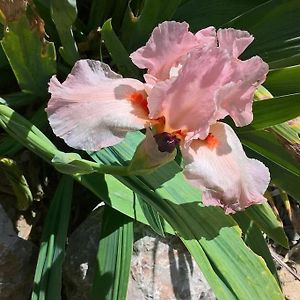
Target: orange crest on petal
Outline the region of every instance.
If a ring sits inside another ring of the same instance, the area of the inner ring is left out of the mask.
[[[212,149],[216,147],[219,143],[218,139],[212,134],[210,132],[204,141],[205,143],[208,147],[208,148]]]
[[[148,104],[147,100],[144,94],[140,92],[133,92],[128,96],[128,100],[132,101],[135,104],[139,105],[148,113],[149,113]]]

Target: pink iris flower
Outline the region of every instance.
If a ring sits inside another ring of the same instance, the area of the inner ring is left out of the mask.
[[[216,31],[214,27],[208,27],[194,34],[188,31],[188,24],[171,21],[162,23],[154,29],[148,43],[130,55],[135,65],[148,71],[144,76],[146,84],[132,78],[123,78],[111,70],[107,64],[91,60],[81,60],[77,62],[65,81],[61,83],[54,76],[50,82],[51,97],[47,109],[50,124],[55,134],[64,139],[67,144],[74,148],[93,151],[116,144],[123,140],[127,132],[149,127],[155,133],[154,137],[146,140],[156,143],[160,152],[171,152],[179,143],[184,161],[184,175],[189,182],[203,191],[202,200],[205,205],[221,206],[228,213],[234,213],[254,204],[262,203],[266,200],[263,195],[270,180],[269,170],[259,161],[247,158],[240,142],[234,131],[227,124],[217,121],[229,115],[238,127],[247,125],[253,120],[252,103],[255,90],[265,79],[269,67],[258,55],[245,61],[238,58],[254,39],[248,32],[229,28]]]

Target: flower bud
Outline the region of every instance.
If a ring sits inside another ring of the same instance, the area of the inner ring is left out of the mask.
[[[129,173],[140,175],[153,171],[157,168],[171,161],[175,158],[177,152],[176,147],[180,141],[178,139],[165,132],[154,136],[149,128],[146,132],[146,137],[138,146],[129,167]]]

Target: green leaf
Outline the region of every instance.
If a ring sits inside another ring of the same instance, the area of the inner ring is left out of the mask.
[[[253,0],[249,1],[231,0],[188,0],[179,7],[174,16],[175,20],[188,22],[192,31],[194,32],[206,27],[210,26],[223,27],[222,25],[227,22],[236,17],[241,15],[266,1],[267,0]]]
[[[33,0],[35,8],[38,14],[42,19],[45,23],[45,30],[55,45],[59,44],[59,37],[57,32],[56,27],[52,19],[50,7],[51,5],[51,0]]]
[[[45,160],[49,162],[54,157],[56,152],[58,151],[52,142],[35,126],[27,120],[6,105],[0,104],[0,126],[11,136],[19,143],[31,150],[32,152],[41,157]]]
[[[112,11],[115,4],[115,0],[105,1],[93,0],[91,6],[90,13],[88,21],[88,26],[89,30],[95,29],[98,27],[102,26],[105,21],[111,17],[111,11]]]
[[[253,122],[249,125],[238,129],[238,133],[242,133],[253,130],[257,130],[267,128],[284,122],[290,120],[299,116],[300,108],[300,93],[294,94],[270,99],[266,100],[256,101],[253,104],[253,113],[254,117]]]
[[[33,200],[33,198],[32,194],[25,177],[15,161],[11,159],[7,158],[0,158],[0,167],[6,176],[11,185],[12,188],[16,197],[16,208],[19,210],[27,210],[28,208],[31,204]]]
[[[299,188],[300,182],[300,168],[285,149],[276,139],[271,133],[260,131],[255,132],[249,132],[244,135],[239,135],[241,141],[246,148],[245,149],[249,157],[254,157],[263,162],[270,170],[272,182],[284,190],[289,194],[295,198],[296,200],[300,201],[300,192]]]
[[[105,1],[93,0],[91,5],[90,14],[88,22],[88,26],[90,30],[95,29],[98,27],[103,25],[105,21],[111,18],[114,26],[118,31],[123,19],[124,14],[127,8],[128,2],[127,0],[115,0]]]
[[[299,82],[300,74],[300,65],[296,65],[296,66],[289,67],[271,70],[268,74],[267,79],[264,85],[272,94],[276,96],[280,96],[290,94],[299,93],[300,91],[300,80]]]
[[[294,160],[285,149],[278,141],[272,133],[261,131],[255,132],[249,132],[244,135],[239,135],[243,144],[248,148],[252,149],[261,155],[274,162],[280,167],[297,176],[300,176],[300,165],[296,164]]]
[[[97,266],[94,278],[91,296],[90,300],[126,300],[127,289],[130,271],[130,266],[133,243],[133,221],[126,216],[107,206],[106,205],[103,217],[101,233],[97,256]]]
[[[224,275],[220,274],[218,267],[222,266],[223,272],[229,272],[224,265],[228,258],[232,257],[235,262],[235,255],[242,259],[241,249],[235,243],[235,238],[239,238],[238,230],[231,228],[235,223],[227,223],[228,227],[224,226],[224,213],[218,210],[219,214],[215,215],[217,209],[211,208],[203,208],[203,212],[199,215],[199,208],[195,205],[191,204],[190,210],[187,206],[180,206],[175,210],[176,205],[165,199],[158,200],[156,194],[150,192],[150,194],[142,197],[152,201],[152,205],[166,217],[156,205],[171,205],[171,207],[163,210],[172,214],[180,214],[185,211],[184,216],[175,218],[180,224],[180,228],[181,238],[197,262],[207,278],[215,293],[219,295],[219,299],[252,299],[250,298],[236,297],[230,290],[230,289],[222,279]],[[133,194],[131,190],[133,187],[127,188],[111,176],[106,176],[106,188],[100,188],[101,182],[96,176],[90,175],[79,178],[82,183],[109,204],[122,211],[133,215],[138,220],[146,223],[139,206],[135,203]],[[242,286],[245,284],[241,278],[249,278],[252,276],[248,274],[239,275],[234,279]],[[165,224],[165,231],[171,233],[173,232],[166,221]],[[219,245],[220,252],[214,248],[214,244]],[[237,264],[243,265],[246,261],[236,261]],[[223,244],[223,239],[229,243],[230,247],[228,249],[227,244]],[[219,262],[215,262],[216,256],[221,256]],[[212,245],[202,247],[203,243],[207,243]],[[232,270],[236,270],[236,266],[231,266]],[[229,251],[225,254],[223,253],[225,249]],[[146,189],[140,190],[146,193]],[[257,274],[255,274],[253,278],[257,278]],[[214,235],[214,239],[209,237]],[[201,243],[196,239],[201,239]],[[201,224],[201,229],[198,228]],[[172,224],[176,228],[178,227]]]
[[[126,176],[129,174],[128,167],[122,166],[116,166],[102,165],[89,160],[81,159],[80,155],[76,153],[66,153],[59,151],[51,141],[36,127],[13,110],[6,105],[0,104],[0,124],[4,130],[21,144],[48,162],[53,164],[59,171],[66,174],[89,173],[95,172],[113,174],[122,175]]]
[[[225,27],[230,27],[247,30],[256,38],[252,45],[248,48],[243,56],[248,57],[255,55],[261,56],[266,62],[268,62],[271,68],[277,68],[300,64],[300,28],[298,25],[298,18],[300,11],[300,4],[299,0],[291,0],[287,1],[283,0],[271,0],[245,13],[240,15],[223,25]]]
[[[149,216],[145,216],[145,211],[143,205],[138,200],[137,202],[137,197],[134,192],[123,184],[117,179],[110,175],[101,176],[100,174],[89,174],[87,175],[78,175],[74,178],[79,182],[98,197],[115,209],[128,216],[150,226]],[[164,220],[164,231],[171,234],[174,234],[174,231],[170,225]]]
[[[113,61],[117,66],[120,72],[126,77],[140,78],[139,71],[134,65],[130,59],[128,54],[126,50],[114,31],[111,24],[111,20],[107,20],[104,24],[102,28],[101,33],[105,43],[105,45],[109,51]]]
[[[74,174],[78,173],[85,174],[93,173],[94,172],[92,167],[84,162],[84,161],[78,153],[66,153],[59,151],[57,151],[51,161],[51,162],[56,169],[62,173],[67,174]]]
[[[170,178],[162,178],[157,181],[157,174],[153,174],[153,178],[149,175],[142,177],[119,177],[118,179],[131,190],[140,195],[142,199],[155,208],[164,219],[174,228],[185,244],[192,248],[194,253],[202,253],[202,257],[194,257],[201,268],[206,268],[205,276],[219,299],[255,299],[259,297],[269,297],[271,292],[274,298],[282,299],[281,291],[262,260],[253,254],[245,245],[241,239],[239,230],[231,217],[225,215],[221,209],[210,207],[204,207],[196,202],[200,197],[193,188],[183,188],[177,183],[163,186]],[[136,141],[130,140],[130,143],[124,143],[108,149],[104,149],[101,153],[92,155],[99,161],[107,163],[110,155],[110,163],[123,162],[131,158],[135,147],[143,135],[134,132]],[[101,198],[109,204],[119,196],[124,197],[124,187],[121,191],[121,185],[116,192],[116,182],[106,175],[107,195]],[[156,193],[152,190],[157,186]],[[132,205],[128,200],[128,206]]]
[[[103,182],[103,177],[93,178],[94,184],[88,184],[81,179],[90,177],[73,176],[87,186],[109,204],[113,202],[116,207],[116,199],[122,204],[116,209],[133,214],[137,218],[143,215],[142,211],[136,212],[132,202],[134,193],[139,194],[143,200],[156,209],[161,216],[168,222],[179,235],[184,242],[194,249],[194,253],[203,253],[204,257],[195,257],[199,266],[206,270],[205,276],[219,299],[254,299],[271,297],[275,299],[283,299],[279,288],[264,262],[245,246],[240,236],[240,232],[234,221],[230,216],[226,216],[221,209],[212,207],[204,207],[195,201],[200,200],[200,193],[189,187],[182,192],[182,184],[176,183],[177,170],[173,170],[176,185],[170,186],[163,184],[171,178],[168,177],[157,179],[154,173],[153,178],[145,177],[118,177],[118,180],[110,176],[105,176],[107,180]],[[32,135],[30,149],[50,163],[49,158],[54,155],[52,147],[46,154],[43,146],[52,145],[40,132],[28,130],[27,126],[29,122],[18,116],[12,119],[15,113],[5,106],[1,105],[1,123],[7,131],[14,130],[9,122],[15,124],[19,131],[12,131],[16,135],[25,130],[28,135]],[[135,136],[135,141],[131,143],[120,144],[118,150],[112,147],[103,150],[99,155],[99,162],[102,157],[104,162],[109,159],[112,164],[117,161],[121,164],[132,157],[136,147],[145,135],[137,132],[131,134]],[[159,189],[162,185],[164,190]],[[155,186],[158,191],[154,192]],[[170,167],[165,164],[165,168]],[[24,128],[20,127],[22,123]],[[128,187],[124,187],[122,183]]]
[[[56,71],[56,65],[55,60],[56,58],[54,44],[47,42],[42,42],[36,27],[31,27],[25,15],[18,19],[9,23],[7,31],[5,31],[4,37],[1,42],[1,44],[6,55],[17,79],[20,87],[25,92],[32,93],[39,96],[46,97],[48,94],[48,83],[50,78]]]
[[[62,46],[59,50],[61,55],[66,62],[71,66],[73,66],[75,62],[79,59],[79,55],[76,43],[74,39],[72,30],[72,26],[75,21],[77,17],[77,13],[76,0],[51,0],[51,15],[59,35]]]
[[[6,56],[3,49],[2,45],[0,45],[0,69],[5,69],[10,66]],[[1,39],[3,38],[3,33],[2,35],[3,29],[4,28],[0,28],[1,35],[0,33]]]
[[[182,168],[174,161],[171,162],[159,168],[150,174],[142,177],[152,189],[161,193],[162,197],[169,198],[171,202],[174,198],[172,194],[176,194],[179,199],[183,199],[183,203],[192,203],[201,201],[201,194],[200,190],[189,185],[182,174]],[[101,161],[107,165],[119,163],[124,164],[131,159],[136,148],[144,137],[143,133],[137,132],[131,132],[126,135],[126,139],[113,147],[109,147],[97,152],[93,152],[91,155],[94,160]],[[177,189],[180,185],[181,189]],[[189,194],[185,192],[189,190]],[[174,200],[176,204],[178,200]]]
[[[152,229],[158,234],[163,237],[165,237],[164,226],[164,221],[163,219],[156,210],[145,201],[138,195],[137,194],[137,198],[139,202],[141,208],[144,214],[144,215]]]
[[[147,202],[156,208],[165,219],[171,224],[183,241],[188,241],[193,240],[195,246],[198,250],[203,249],[214,271],[204,274],[219,299],[231,299],[235,298],[242,299],[256,299],[259,294],[262,298],[262,289],[267,293],[272,293],[275,298],[281,299],[280,292],[274,281],[268,275],[269,271],[266,268],[262,260],[260,260],[247,249],[240,238],[239,231],[230,217],[225,216],[222,210],[210,207],[202,207],[194,203],[188,203],[184,204],[184,199],[174,196],[173,202],[162,198],[157,194],[146,190],[146,186],[141,183],[133,179],[130,183],[126,182],[135,192],[140,193]],[[201,269],[204,257],[194,257]],[[216,273],[222,281],[215,281]],[[263,274],[259,280],[257,273]],[[179,204],[174,204],[175,198]],[[260,280],[265,280],[264,285]],[[240,278],[248,278],[245,280]]]
[[[14,155],[23,148],[23,145],[17,142],[14,138],[10,136],[7,136],[0,140],[0,155],[3,156],[12,156]],[[38,128],[43,129],[46,127],[47,123],[46,114],[44,108],[41,108],[36,111],[30,120],[30,125],[33,124],[38,127]]]
[[[276,125],[271,128],[272,132],[276,133],[280,138],[291,144],[300,144],[300,137],[299,139],[300,129],[296,126],[294,127],[289,125],[287,122],[284,123]]]
[[[246,216],[261,230],[269,237],[282,246],[288,249],[289,245],[288,240],[283,229],[282,223],[278,221],[271,208],[267,203],[263,203],[265,204],[256,205],[249,207],[243,212],[240,213],[240,215]]]
[[[57,188],[56,192],[52,201],[43,227],[42,238],[35,275],[34,280],[34,285],[31,300],[61,299],[62,267],[64,256],[64,252],[67,235],[72,199],[73,180],[69,177],[63,176]]]
[[[170,1],[166,0],[145,0],[143,3],[142,10],[138,16],[134,16],[134,14],[129,4],[127,12],[125,15],[121,30],[121,39],[125,46],[128,51],[131,52],[139,47],[144,44],[148,39],[151,33],[155,26],[164,21],[171,19],[181,1],[179,0],[174,0]]]
[[[30,104],[31,104],[37,100],[37,98],[35,95],[28,93],[21,92],[17,92],[15,93],[6,95],[2,95],[0,98],[1,104],[5,104],[13,108],[16,108],[29,105]]]
[[[243,213],[237,213],[232,217],[236,220],[243,232],[243,238],[246,244],[258,255],[263,257],[269,269],[279,284],[280,284],[275,265],[265,240],[261,232],[254,222]]]

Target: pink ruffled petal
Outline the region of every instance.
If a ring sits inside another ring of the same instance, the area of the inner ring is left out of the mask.
[[[246,31],[238,30],[231,28],[227,28],[229,29],[219,29],[217,32],[217,36],[220,48],[225,49],[235,58],[239,57],[252,42],[255,38]]]
[[[194,186],[200,188],[203,192],[203,203],[206,205],[221,206],[227,214],[242,210],[251,205],[263,203],[266,200],[263,195],[268,186],[270,179],[269,171],[262,163],[254,159],[249,159],[245,154],[238,138],[234,132],[228,125],[218,122],[210,127],[210,134],[205,141],[197,140],[193,140],[189,147],[181,149],[185,163],[184,174],[187,180]]]
[[[216,92],[224,82],[228,82],[233,71],[230,57],[228,53],[218,48],[202,48],[192,52],[180,71],[178,76],[159,83],[154,86],[149,95],[148,102],[149,113],[150,118],[154,118],[165,117],[166,131],[172,131],[181,130],[187,132],[197,132],[197,137],[203,139],[207,136],[210,124],[216,121],[215,116],[217,109],[217,104],[215,100],[215,96]]]
[[[146,45],[133,52],[130,56],[133,62],[140,68],[148,68],[148,73],[154,76],[160,80],[164,80],[169,78],[169,73],[172,66],[176,66],[180,61],[181,56],[187,54],[189,50],[199,45],[199,41],[197,39],[192,33],[188,31],[189,25],[185,22],[181,23],[173,21],[165,22],[158,25],[153,31],[151,36]]]
[[[61,84],[54,75],[51,79],[49,86],[49,91],[51,94],[51,98],[46,109],[51,127],[56,135],[64,139],[67,144],[74,148],[93,151],[105,147],[113,145],[121,141],[125,136],[128,131],[137,130],[145,127],[148,117],[148,112],[143,83],[133,79],[122,79],[121,76],[113,72],[107,65],[97,61],[89,60],[82,60],[77,62],[65,81]]]
[[[215,119],[221,119],[228,115],[231,116],[237,126],[244,126],[249,124],[253,121],[252,104],[255,90],[258,86],[265,81],[268,70],[268,66],[261,58],[256,56],[246,61],[233,60],[233,67],[234,71],[231,75],[230,82],[226,84],[217,91],[216,99],[219,108]]]
[[[213,26],[209,26],[211,27],[208,27],[198,31],[195,35],[198,40],[200,44],[209,47],[216,47],[217,45],[217,41],[216,30]]]
[[[244,126],[249,124],[253,120],[252,109],[252,105],[254,93],[258,85],[264,82],[269,66],[258,57],[252,57],[250,60],[242,61],[231,56],[227,50],[217,47],[205,48],[193,49],[189,54],[183,66],[179,71],[178,76],[156,83],[149,93],[148,106],[151,118],[165,117],[166,126],[166,130],[182,130],[187,132],[189,138],[198,138],[203,139],[208,135],[208,126],[230,114],[237,126]]]

